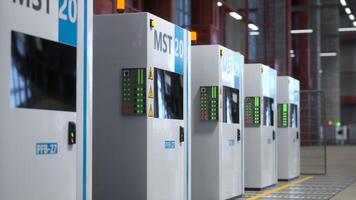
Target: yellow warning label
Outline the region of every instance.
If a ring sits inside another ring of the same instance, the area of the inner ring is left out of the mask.
[[[152,104],[150,104],[148,115],[148,117],[154,117],[154,112],[153,111]]]
[[[153,72],[152,67],[150,67],[149,72],[148,78],[149,80],[153,80]]]
[[[153,94],[152,85],[150,85],[149,89],[148,98],[153,98]]]

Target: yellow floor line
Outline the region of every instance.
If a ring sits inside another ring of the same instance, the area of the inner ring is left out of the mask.
[[[269,190],[266,191],[255,195],[247,199],[248,200],[257,200],[266,196],[270,194],[275,193],[288,188],[297,184],[304,182],[313,178],[313,176],[307,176],[305,177],[304,177],[286,184],[282,185],[279,187]]]

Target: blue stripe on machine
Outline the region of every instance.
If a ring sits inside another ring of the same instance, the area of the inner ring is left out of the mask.
[[[178,26],[175,26],[175,33],[174,46],[175,64],[175,72],[181,74],[183,74],[184,70],[184,42],[183,44],[184,38],[184,32],[185,30]]]
[[[58,37],[58,41],[72,46],[77,46],[77,31],[78,5],[77,0],[59,0],[58,3],[59,3],[58,24],[58,32],[59,30]]]

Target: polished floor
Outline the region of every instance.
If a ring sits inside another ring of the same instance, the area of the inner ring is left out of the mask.
[[[356,146],[328,146],[326,149],[326,157],[324,157],[323,149],[319,147],[307,147],[301,150],[309,157],[303,161],[311,163],[304,163],[304,170],[309,171],[314,171],[315,173],[322,172],[322,167],[327,167],[327,175],[306,175],[302,176],[298,179],[288,182],[280,182],[275,186],[262,191],[247,191],[243,198],[238,199],[257,200],[257,199],[264,200],[287,200],[291,199],[298,200],[356,200]],[[322,163],[326,158],[326,166]],[[315,159],[319,157],[319,160]]]

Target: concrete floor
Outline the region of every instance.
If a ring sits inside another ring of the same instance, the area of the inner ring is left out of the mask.
[[[328,166],[328,175],[339,176],[356,176],[356,146],[328,146],[327,150],[328,156]],[[332,200],[351,200],[356,199],[356,183],[354,183],[345,190],[335,196]]]
[[[356,146],[327,146],[327,176],[315,176],[311,179],[302,183],[292,186],[277,192],[267,195],[260,199],[261,200],[293,199],[306,200],[316,199],[335,200],[356,200]],[[302,170],[306,170],[318,172],[323,171],[319,168],[324,166],[324,152],[323,148],[317,147],[303,147],[302,152],[302,163]],[[242,199],[248,199],[258,194],[265,192],[266,191],[260,191],[258,192],[247,192]],[[276,187],[267,189],[267,192],[275,189],[284,185],[287,182],[279,182]]]

